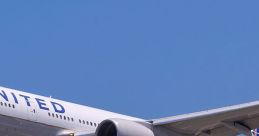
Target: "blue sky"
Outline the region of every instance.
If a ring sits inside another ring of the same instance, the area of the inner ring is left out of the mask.
[[[236,0],[225,1],[207,0],[196,1],[186,0],[135,0],[123,1],[119,0],[101,1],[86,0],[72,1],[65,1],[0,1],[0,8],[0,85],[21,90],[74,102],[121,113],[148,119],[174,115],[252,101],[259,100],[259,24],[259,9],[257,0],[246,1]]]

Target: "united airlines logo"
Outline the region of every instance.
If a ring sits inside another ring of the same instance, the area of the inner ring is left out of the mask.
[[[252,136],[259,136],[259,129],[255,129],[251,131]]]
[[[9,102],[11,98],[12,99],[13,99],[16,104],[18,104],[21,102],[18,100],[22,100],[25,101],[27,106],[30,107],[31,105],[32,100],[34,99],[38,105],[41,110],[51,111],[50,110],[50,108],[54,108],[52,109],[57,113],[65,113],[65,109],[64,106],[63,106],[59,103],[52,101],[50,101],[48,102],[42,99],[38,98],[32,98],[29,96],[21,94],[18,95],[23,98],[21,99],[17,99],[17,95],[12,92],[10,92],[10,93],[12,97],[8,97],[8,96],[4,90],[1,90],[0,93],[0,97],[2,97],[5,101]],[[51,105],[50,107],[47,105]]]

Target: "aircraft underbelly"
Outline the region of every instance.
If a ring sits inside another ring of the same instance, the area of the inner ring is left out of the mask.
[[[42,124],[28,121],[20,119],[10,117],[6,116],[0,115],[0,135],[3,136],[56,136],[56,134],[60,131],[64,129],[60,128],[59,128]]]

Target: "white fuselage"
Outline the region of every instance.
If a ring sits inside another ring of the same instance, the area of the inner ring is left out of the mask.
[[[19,91],[2,87],[0,87],[0,133],[5,135],[12,136],[27,136],[29,135],[36,136],[34,135],[41,136],[65,135],[71,133],[94,133],[98,125],[103,121],[107,119],[116,118],[137,121],[144,121],[144,120],[110,112],[67,102],[50,98]]]

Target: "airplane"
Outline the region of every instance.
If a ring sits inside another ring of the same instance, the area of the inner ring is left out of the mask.
[[[37,95],[3,87],[0,87],[0,135],[5,136],[236,136],[242,134],[248,136],[256,135],[253,130],[259,127],[259,101],[252,102],[238,105],[198,112],[157,119],[147,120],[124,115],[102,110],[68,102],[47,97]]]

